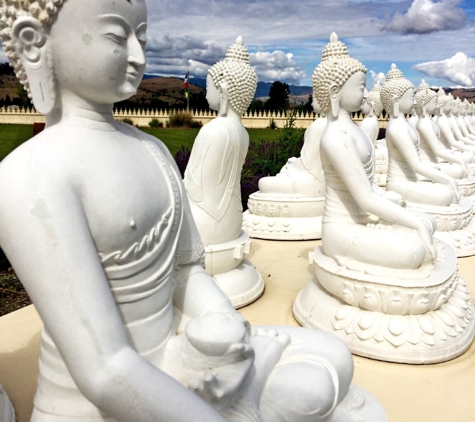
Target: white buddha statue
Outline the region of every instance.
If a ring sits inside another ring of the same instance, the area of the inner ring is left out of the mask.
[[[402,72],[393,64],[387,75],[386,82],[381,89],[381,97],[384,106],[389,115],[389,120],[386,132],[386,138],[389,154],[389,159],[387,189],[399,193],[405,201],[409,209],[430,214],[437,220],[437,227],[434,236],[448,243],[455,248],[457,256],[468,256],[475,253],[475,221],[472,221],[473,205],[469,199],[461,198],[457,183],[454,178],[436,168],[428,162],[421,160],[419,152],[420,146],[420,138],[418,132],[406,121],[405,114],[409,112],[414,102],[414,88],[411,82],[404,78]]]
[[[458,98],[454,101],[457,103],[458,107],[458,114],[456,117],[459,129],[464,137],[470,139],[471,141],[475,141],[475,135],[471,134],[466,125],[465,119],[466,111],[466,104],[459,98]]]
[[[475,127],[472,122],[471,117],[472,110],[471,103],[465,98],[462,103],[462,111],[463,121],[466,128],[469,134],[474,135],[475,135]]]
[[[218,117],[207,124],[201,129],[194,143],[189,162],[185,172],[184,182],[189,198],[192,213],[205,247],[205,258],[206,268],[229,298],[235,307],[245,306],[258,298],[264,291],[264,281],[249,260],[244,257],[244,253],[250,252],[251,243],[248,234],[242,230],[242,209],[240,181],[242,168],[248,151],[249,135],[240,120],[253,98],[257,85],[257,75],[249,64],[249,54],[243,45],[242,38],[238,37],[235,44],[229,47],[226,58],[210,68],[207,78],[207,99],[211,108],[218,111]]]
[[[379,118],[383,110],[383,107],[380,96],[381,86],[379,82],[377,82],[368,94],[366,98],[364,98],[361,111],[366,117],[361,121],[360,126],[361,130],[368,136],[374,148],[374,155],[375,169],[373,181],[377,186],[386,186],[388,159],[388,152],[385,139],[377,139],[380,130],[379,123]]]
[[[453,134],[456,140],[460,141],[473,148],[474,150],[475,146],[475,141],[469,136],[465,136],[461,129],[459,121],[459,113],[461,106],[461,100],[458,98],[453,99],[451,112],[449,118],[452,123],[452,128]]]
[[[440,140],[443,146],[454,151],[454,153],[462,158],[467,165],[468,172],[471,176],[475,175],[475,156],[474,158],[475,148],[456,139],[453,130],[453,124],[451,120],[451,112],[453,104],[453,96],[450,94],[446,94],[442,87],[437,93],[438,98],[437,103],[436,117],[436,122],[440,130]]]
[[[291,327],[251,329],[203,267],[204,249],[194,222],[180,174],[167,148],[157,139],[112,118],[113,103],[134,95],[144,74],[147,15],[144,0],[77,0],[36,2],[0,0],[0,33],[5,51],[38,110],[46,114],[47,128],[13,152],[0,163],[0,244],[28,292],[44,324],[37,391],[34,401],[32,422],[74,422],[239,421],[289,422],[385,420],[384,412],[370,394],[350,385],[353,372],[353,360],[346,346],[331,334]]]
[[[304,143],[299,157],[291,157],[276,176],[263,177],[259,181],[259,191],[250,195],[248,203],[248,209],[244,214],[243,228],[251,237],[267,239],[284,240],[321,239],[321,222],[323,211],[325,183],[320,157],[320,138],[328,122],[313,94],[313,108],[318,117],[306,130],[304,136]]]
[[[360,109],[365,93],[366,69],[362,64],[348,55],[347,48],[333,32],[329,44],[324,48],[322,61],[316,71],[318,102],[328,114],[328,124],[321,140],[321,156],[326,182],[326,196],[322,232],[322,247],[317,247],[312,259],[317,274],[298,295],[294,304],[294,315],[303,326],[332,331],[346,341],[353,353],[377,359],[397,362],[424,363],[445,361],[461,354],[469,347],[474,337],[475,323],[472,304],[464,282],[458,277],[456,257],[452,248],[441,242],[434,243],[431,234],[435,225],[431,218],[422,214],[416,215],[401,207],[400,195],[388,191],[380,196],[380,191],[373,190],[373,161],[372,146],[367,136],[351,119],[351,113]],[[452,328],[456,314],[464,328],[456,334]],[[453,309],[448,320],[446,307]],[[446,336],[449,329],[452,336]]]
[[[438,97],[436,92],[430,89],[429,86],[423,79],[415,95],[415,110],[419,118],[416,128],[420,138],[420,156],[423,161],[430,163],[436,168],[441,170],[445,173],[457,180],[459,192],[462,196],[472,196],[475,192],[475,178],[468,179],[468,172],[466,164],[462,157],[456,155],[451,149],[447,149],[440,141],[440,130],[438,124],[430,117],[437,111],[437,101]]]

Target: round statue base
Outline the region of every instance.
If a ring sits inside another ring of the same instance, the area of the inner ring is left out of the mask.
[[[324,204],[324,197],[305,197],[301,195],[279,195],[263,194],[257,192],[250,195],[248,203],[249,209],[243,213],[243,229],[248,233],[251,238],[257,238],[271,240],[312,240],[321,238],[321,228]]]
[[[247,233],[241,231],[240,237],[227,243],[205,246],[205,268],[209,272],[223,292],[228,296],[235,308],[239,308],[247,305],[258,299],[262,294],[264,290],[264,282],[262,277],[253,265],[243,256],[251,251],[251,242]]]
[[[407,202],[407,209],[410,210],[424,213],[430,215],[435,219],[437,224],[436,231],[433,236],[437,239],[449,244],[454,248],[457,257],[463,257],[475,255],[475,222],[473,218],[473,202],[468,198],[462,198],[458,204],[452,204],[448,207],[438,206],[431,206]]]
[[[332,332],[344,340],[353,354],[384,361],[413,364],[428,364],[448,361],[459,356],[469,348],[475,335],[474,307],[464,281],[459,277],[454,252],[448,245],[439,244],[439,260],[432,268],[427,264],[416,270],[395,270],[366,266],[364,270],[348,260],[348,265],[341,265],[331,258],[324,255],[320,247],[315,250],[315,263],[316,275],[299,293],[293,305],[293,312],[297,321],[304,327],[320,329]]]
[[[469,177],[463,179],[457,180],[458,186],[458,190],[460,194],[461,195],[468,198],[473,202],[473,200],[475,192],[475,177]]]

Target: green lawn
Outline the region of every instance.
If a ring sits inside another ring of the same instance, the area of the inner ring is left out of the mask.
[[[162,129],[140,128],[144,131],[162,140],[169,149],[173,155],[179,150],[182,145],[191,150],[194,141],[199,131],[198,129]],[[0,161],[14,149],[32,136],[33,132],[33,127],[29,125],[14,125],[0,124]],[[258,141],[262,138],[270,141],[274,141],[279,132],[278,130],[262,129],[248,129],[250,137],[250,141]]]
[[[33,135],[33,125],[14,125],[0,124],[0,161],[13,150],[27,140]]]

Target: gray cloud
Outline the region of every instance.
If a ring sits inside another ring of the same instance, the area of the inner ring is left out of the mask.
[[[386,77],[384,73],[382,72],[376,73],[375,71],[371,70],[370,69],[370,74],[372,83],[372,87],[374,87],[375,84],[379,82],[381,86],[382,85],[386,82]]]
[[[280,80],[292,84],[292,83],[299,84],[301,79],[306,77],[305,73],[293,59],[293,54],[277,50],[271,53],[269,52],[258,52],[250,54],[250,60],[251,64],[255,69],[260,81],[267,81],[265,82]]]
[[[417,64],[413,68],[429,76],[440,79],[444,79],[452,83],[466,87],[475,86],[475,59],[467,56],[463,52],[459,52],[452,57],[448,59],[440,61],[434,61]]]
[[[412,4],[406,13],[402,13],[396,12],[384,30],[402,34],[425,34],[438,31],[453,30],[463,28],[467,21],[467,17],[464,11],[458,6],[462,0],[443,0],[436,2],[429,0],[414,0]]]

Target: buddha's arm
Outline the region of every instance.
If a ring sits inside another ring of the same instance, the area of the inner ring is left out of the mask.
[[[457,184],[453,178],[425,163],[421,161],[408,130],[404,129],[398,131],[397,136],[392,136],[391,134],[387,134],[388,140],[392,141],[413,171],[437,183],[445,184],[453,193],[455,198],[460,198],[458,190]],[[414,129],[415,134],[417,134]]]
[[[456,140],[454,136],[453,132],[450,127],[448,120],[443,121],[439,118],[437,121],[441,132],[441,136],[448,142],[450,146],[456,149],[464,151],[470,152],[473,150],[468,146],[461,142]]]
[[[466,169],[465,162],[460,158],[456,156],[451,152],[442,147],[436,134],[432,126],[432,121],[427,119],[421,118],[417,125],[417,129],[420,135],[427,143],[436,156],[441,158],[449,162],[459,164],[463,168],[466,174]]]
[[[177,267],[174,275],[175,279],[175,285],[173,301],[175,308],[188,318],[194,318],[209,312],[237,313],[229,300],[202,266],[203,250],[200,236],[193,218],[186,193],[183,197],[183,206],[184,214],[176,252]],[[173,158],[166,147],[155,139],[153,139],[170,163],[179,181],[180,173]],[[185,192],[184,185],[181,190]]]
[[[364,210],[381,218],[391,223],[417,230],[421,240],[429,251],[434,260],[436,256],[436,251],[433,245],[431,234],[431,229],[426,223],[392,201],[388,200],[374,192],[362,164],[358,153],[353,142],[342,138],[340,130],[337,126],[331,130],[327,129],[324,136],[326,139],[322,141],[322,151],[333,166],[357,204]]]
[[[129,343],[119,314],[99,259],[82,204],[80,189],[76,183],[55,170],[58,166],[45,166],[38,172],[31,168],[35,158],[22,156],[20,160],[5,162],[0,167],[0,243],[25,286],[77,386],[87,399],[109,416],[120,422],[193,421],[225,421],[214,410],[180,384],[142,358]]]
[[[233,145],[229,138],[229,134],[226,129],[212,121],[201,129],[195,141],[190,159],[185,174],[185,185],[191,200],[203,209],[214,218],[218,219],[227,208],[232,195],[229,195],[229,186],[230,180],[234,177],[239,177],[235,163],[234,156],[235,153]]]

